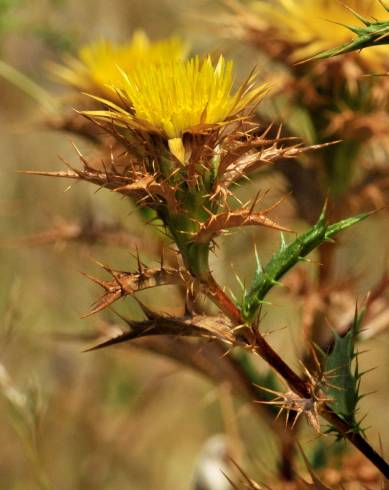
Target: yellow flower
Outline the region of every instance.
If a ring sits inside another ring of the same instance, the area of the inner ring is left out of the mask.
[[[320,52],[334,47],[353,39],[356,35],[340,24],[351,25],[358,25],[359,21],[346,6],[350,7],[359,14],[369,19],[380,19],[385,11],[378,0],[347,0],[344,5],[338,0],[275,0],[271,3],[261,0],[257,0],[252,3],[252,8],[259,16],[260,23],[265,22],[269,27],[274,28],[282,39],[289,40],[301,46],[294,54],[295,59],[302,59],[310,57]],[[378,47],[362,52],[363,56],[370,61],[377,62],[388,52]]]
[[[118,88],[112,87],[119,92],[122,104],[129,107],[128,111],[109,101],[98,98],[99,102],[104,102],[110,111],[86,111],[87,115],[114,121],[117,126],[157,133],[168,139],[171,152],[182,162],[184,158],[184,150],[181,137],[185,133],[206,131],[217,125],[223,124],[232,119],[253,103],[257,103],[267,91],[267,84],[255,87],[253,75],[234,92],[233,87],[233,62],[220,57],[215,66],[209,56],[203,62],[198,56],[185,61],[181,60],[166,61],[159,63],[138,65],[128,74],[122,71],[122,80]]]
[[[101,40],[82,47],[79,51],[78,58],[69,58],[66,66],[55,66],[54,71],[62,80],[79,89],[94,93],[107,94],[111,93],[108,87],[112,85],[118,88],[122,85],[123,79],[120,69],[128,73],[138,65],[159,62],[160,59],[180,59],[185,57],[186,47],[179,37],[172,37],[168,39],[156,42],[151,42],[143,31],[136,31],[128,43],[116,44],[107,40]]]

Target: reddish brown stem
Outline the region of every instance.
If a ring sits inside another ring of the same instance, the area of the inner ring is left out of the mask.
[[[268,343],[260,332],[254,328],[247,326],[239,331],[239,338],[237,339],[244,347],[252,349],[274,369],[286,382],[293,392],[303,398],[311,398],[312,394],[307,383],[297,374],[291,369],[288,365]],[[370,445],[359,433],[357,433],[327,405],[323,404],[320,409],[320,414],[329,424],[335,428],[368,459],[377,467],[386,478],[389,478],[389,465]],[[242,325],[245,323],[237,307],[225,293],[220,288],[214,279],[212,279],[209,296],[225,314],[229,316],[236,325]]]
[[[219,286],[216,282],[212,276],[207,283],[205,290],[208,296],[219,308],[222,312],[226,315],[237,325],[243,324],[244,322],[241,316],[240,310],[237,307]]]

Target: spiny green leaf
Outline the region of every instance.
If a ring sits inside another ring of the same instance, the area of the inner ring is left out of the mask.
[[[248,320],[254,316],[267,294],[275,285],[279,285],[279,281],[285,273],[286,273],[311,252],[326,241],[331,239],[338,233],[365,219],[370,213],[363,214],[343,220],[329,226],[326,221],[326,211],[325,207],[316,224],[310,228],[307,232],[296,238],[293,242],[288,245],[282,240],[280,248],[273,256],[264,269],[257,267],[255,277],[251,286],[244,297],[241,307],[243,317]]]
[[[358,37],[351,41],[334,48],[319,53],[310,59],[324,59],[355,51],[370,47],[381,45],[389,44],[389,21],[384,21],[370,22],[363,18],[355,12],[354,13],[365,25],[366,27],[344,26],[356,34]]]
[[[359,393],[361,375],[358,369],[356,343],[364,313],[356,311],[352,327],[344,336],[340,336],[337,332],[333,332],[334,338],[334,343],[331,353],[325,357],[324,366],[328,381],[323,390],[330,400],[329,405],[337,415],[347,422],[355,431],[360,431],[359,423],[356,418],[356,412],[358,403],[361,397]]]
[[[360,214],[340,221],[331,225],[328,225],[325,234],[325,240],[329,240],[337,234],[342,231],[364,220],[372,214],[376,212],[374,210],[373,212]]]

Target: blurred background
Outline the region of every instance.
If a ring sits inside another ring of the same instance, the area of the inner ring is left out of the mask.
[[[0,361],[0,480],[0,489],[75,489],[193,490],[196,470],[203,453],[210,449],[222,462],[223,433],[233,438],[236,452],[244,455],[253,476],[263,477],[275,470],[276,445],[264,425],[253,413],[252,404],[233,401],[228,386],[216,386],[199,374],[169,360],[132,346],[82,354],[107,316],[119,323],[111,313],[80,320],[101,291],[79,273],[102,274],[95,260],[128,270],[136,263],[124,243],[106,246],[74,239],[80,226],[112,224],[129,236],[140,223],[122,199],[84,184],[68,187],[69,182],[16,174],[17,169],[57,170],[65,167],[61,159],[74,163],[78,162],[72,141],[89,157],[95,150],[83,140],[48,128],[47,121],[55,112],[56,101],[66,96],[66,91],[49,77],[48,61],[60,62],[65,53],[75,51],[79,45],[101,37],[125,41],[135,29],[143,28],[153,40],[176,32],[189,40],[194,51],[223,52],[236,59],[243,78],[260,59],[249,47],[211,36],[201,17],[213,16],[217,2],[189,0],[0,0],[0,60],[28,76],[40,89],[2,67],[0,71]],[[364,274],[359,287],[361,298],[377,280],[386,261],[387,218],[375,217],[354,231],[352,244],[346,233],[338,260],[338,274]],[[389,453],[388,407],[389,337],[384,334],[367,346],[369,352],[361,356],[362,367],[378,367],[374,376],[367,376],[364,391],[377,391],[363,401],[362,412],[369,411],[366,426],[375,426],[369,434],[376,443],[379,431],[383,445]],[[217,275],[239,294],[235,271],[244,279],[253,269],[252,243],[261,239],[261,255],[266,259],[274,248],[274,235],[249,231],[221,240],[214,266]],[[276,292],[274,306],[264,320],[264,327],[273,330],[272,343],[285,351],[285,358],[297,367],[300,308]],[[156,300],[168,313],[181,309],[174,291],[159,290]],[[283,193],[283,180],[275,174],[262,179],[260,188],[272,188],[272,201]],[[120,311],[134,318],[140,315],[135,303],[121,304]],[[293,208],[286,202],[281,211],[284,222],[292,216]],[[259,185],[251,182],[242,192],[242,197],[255,193]],[[303,444],[314,444],[315,435],[307,430]],[[57,238],[57,229],[66,230],[66,239]],[[152,232],[145,228],[145,240],[153,240]],[[229,488],[222,482],[214,490]],[[373,250],[374,261],[365,258]],[[264,77],[271,69],[263,67]]]

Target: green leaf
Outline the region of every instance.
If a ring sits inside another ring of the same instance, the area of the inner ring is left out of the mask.
[[[361,397],[359,393],[361,375],[358,369],[356,343],[364,313],[356,311],[352,327],[343,337],[334,331],[334,343],[331,353],[324,358],[324,371],[328,382],[324,385],[323,391],[330,400],[328,404],[336,414],[349,424],[356,431],[360,431],[359,423],[357,422],[356,415],[357,406]]]
[[[365,213],[354,216],[340,221],[331,225],[327,226],[325,234],[325,239],[328,240],[332,239],[336,235],[340,232],[349,228],[354,225],[359,223],[364,220],[375,212],[374,210],[373,212]]]
[[[316,224],[310,228],[307,232],[298,237],[291,243],[287,246],[282,237],[280,249],[276,252],[263,270],[257,266],[255,277],[251,286],[245,295],[242,302],[241,309],[243,317],[247,320],[251,319],[256,313],[258,309],[264,302],[265,297],[268,293],[275,285],[280,285],[279,280],[291,269],[311,252],[326,241],[330,240],[338,233],[365,219],[370,213],[363,214],[343,220],[329,226],[326,221],[326,209],[325,207]]]
[[[358,27],[345,25],[344,27],[353,32],[358,36],[353,40],[336,47],[319,53],[310,59],[324,59],[359,50],[370,47],[381,45],[389,44],[389,21],[382,21],[370,22],[366,19],[362,18],[359,14],[353,12],[356,17],[364,23],[365,27]],[[389,9],[383,5],[386,10],[389,11]]]

